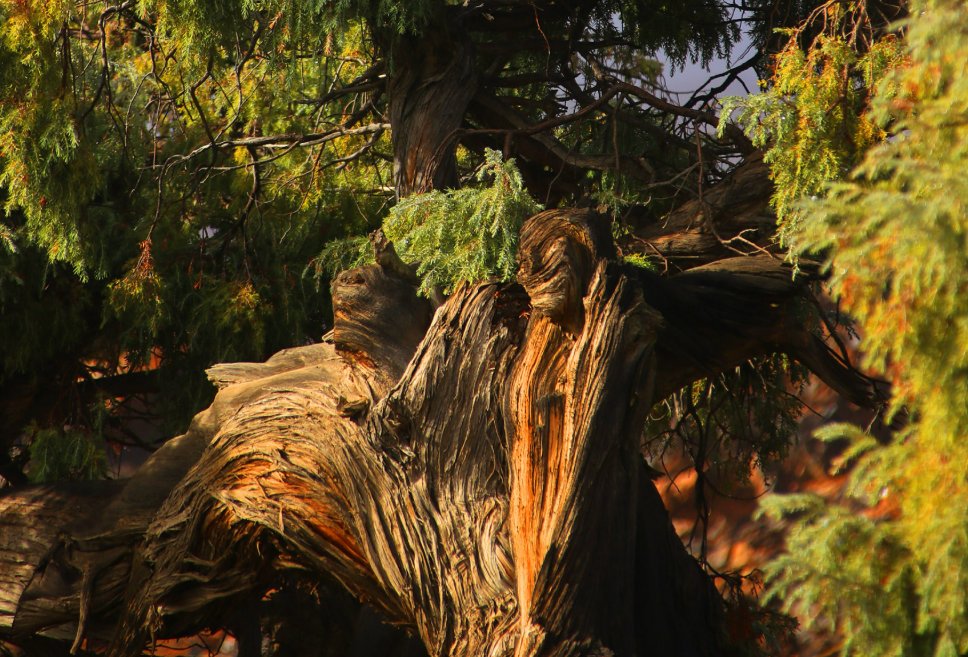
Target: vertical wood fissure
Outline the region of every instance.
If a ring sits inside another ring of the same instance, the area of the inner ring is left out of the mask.
[[[581,334],[570,335],[540,315],[532,318],[527,348],[535,357],[520,359],[511,377],[508,401],[512,447],[511,528],[515,557],[521,633],[515,656],[592,654],[606,649],[623,656],[634,653],[632,582],[635,570],[635,521],[638,473],[634,466],[639,437],[650,395],[649,371],[654,365],[652,351],[660,320],[622,276],[600,261],[594,273],[584,303]],[[644,403],[631,406],[625,402],[632,391]]]

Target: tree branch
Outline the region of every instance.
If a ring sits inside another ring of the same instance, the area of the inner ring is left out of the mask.
[[[472,104],[472,111],[480,115],[489,124],[505,124],[507,128],[483,130],[477,134],[496,134],[500,133],[523,136],[555,158],[561,163],[572,167],[602,171],[620,168],[623,173],[637,179],[648,181],[654,180],[654,170],[644,158],[625,155],[605,154],[584,154],[568,150],[563,144],[551,135],[535,130],[535,126],[528,123],[526,119],[496,98],[485,94],[477,94]],[[458,134],[474,135],[474,131],[462,132]],[[558,119],[551,119],[551,125],[557,125]]]
[[[274,149],[278,148],[291,149],[298,146],[313,146],[328,142],[342,137],[381,132],[390,129],[390,123],[376,123],[352,128],[338,127],[327,131],[316,133],[292,133],[247,137],[209,142],[184,155],[174,156],[166,163],[165,167],[192,159],[211,150],[223,150],[237,148],[257,148]]]

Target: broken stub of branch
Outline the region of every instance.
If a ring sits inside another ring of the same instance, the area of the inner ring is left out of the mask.
[[[580,332],[584,319],[583,299],[599,260],[615,258],[615,250],[605,218],[585,210],[553,210],[540,213],[529,219],[522,228],[518,257],[519,264],[518,279],[529,295],[532,308],[544,314],[573,334]]]
[[[388,383],[395,382],[399,378],[430,323],[432,308],[430,303],[417,295],[416,289],[419,282],[413,267],[402,262],[381,231],[376,231],[371,239],[377,264],[345,271],[338,275],[331,285],[334,313],[333,343],[341,353],[368,363],[374,372]]]

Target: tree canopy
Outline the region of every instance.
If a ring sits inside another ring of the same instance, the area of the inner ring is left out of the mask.
[[[451,318],[500,316],[507,308],[464,314],[444,303],[487,281],[524,286],[532,307],[581,337],[585,311],[559,307],[565,287],[545,287],[539,249],[561,255],[589,290],[627,285],[582,269],[585,258],[610,260],[664,319],[653,358],[675,374],[656,381],[640,450],[647,458],[672,447],[687,454],[697,472],[727,488],[786,456],[802,408],[796,396],[811,370],[850,401],[879,409],[871,426],[828,425],[820,437],[835,443],[850,481],[851,506],[828,506],[815,495],[769,496],[765,513],[793,519],[786,552],[767,567],[767,607],[756,608],[741,655],[766,650],[789,626],[775,608],[843,637],[842,655],[968,655],[968,270],[965,165],[968,158],[968,17],[960,0],[777,1],[505,0],[345,0],[317,2],[161,0],[91,2],[0,0],[0,415],[0,476],[10,496],[32,484],[117,477],[108,469],[122,446],[155,451],[215,397],[204,370],[226,361],[262,361],[281,349],[314,343],[361,302],[346,291],[348,270],[372,284],[372,261],[418,291],[398,317],[400,335],[421,332],[432,308]],[[724,59],[727,68],[689,95],[668,93],[663,70]],[[359,351],[388,372],[386,382],[422,381],[417,363],[405,375],[397,353],[383,361],[371,345]],[[528,218],[595,214],[600,224],[546,222],[567,236],[555,241]],[[723,92],[750,70],[763,79],[749,96],[724,98]],[[743,585],[705,565],[708,575],[738,596]],[[607,313],[587,297],[588,327]],[[134,633],[110,649],[131,651],[144,636]],[[235,376],[217,367],[207,376],[221,385]],[[200,464],[185,481],[204,481]],[[866,376],[850,362],[858,349]],[[608,381],[634,381],[624,370]],[[518,556],[535,546],[513,543]]]

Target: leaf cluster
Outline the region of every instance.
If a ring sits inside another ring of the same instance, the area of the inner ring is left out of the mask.
[[[720,134],[732,115],[745,130],[755,145],[765,149],[764,159],[770,166],[775,188],[772,204],[777,213],[780,241],[785,244],[798,232],[801,222],[800,201],[823,193],[827,183],[844,178],[870,146],[883,139],[886,133],[871,114],[869,104],[870,94],[889,70],[900,65],[903,60],[902,41],[894,34],[885,34],[860,49],[854,22],[860,18],[845,10],[838,0],[831,0],[816,10],[812,17],[796,28],[786,29],[787,45],[773,58],[772,75],[763,93],[742,97],[729,97],[722,100]],[[822,19],[826,25],[805,50],[801,45],[802,33]]]
[[[393,207],[384,223],[384,230],[405,260],[419,263],[417,272],[421,277],[421,292],[429,297],[437,286],[449,293],[461,282],[483,281],[492,278],[510,281],[516,269],[516,256],[519,230],[525,218],[540,211],[541,207],[528,193],[513,160],[504,161],[500,152],[489,149],[475,179],[480,185],[445,191],[436,191],[407,197]]]
[[[773,583],[763,601],[777,600],[785,611],[796,614],[806,628],[820,627],[843,636],[842,654],[847,655],[869,654],[896,657],[915,654],[931,654],[922,638],[912,642],[917,606],[914,585],[916,574],[911,568],[910,554],[888,527],[852,509],[838,506],[828,508],[823,498],[809,494],[772,495],[764,499],[761,507],[766,516],[776,519],[792,516],[795,520],[787,537],[786,552],[769,563],[765,570],[766,577]]]
[[[66,480],[86,480],[102,478],[106,473],[105,446],[103,440],[98,434],[79,427],[52,428],[42,429],[34,425],[27,431],[30,456],[29,478],[33,483],[41,483]]]
[[[721,494],[729,494],[748,483],[754,469],[769,469],[785,457],[795,437],[802,409],[798,395],[806,380],[806,371],[783,356],[769,356],[746,362],[716,377],[699,380],[656,406],[646,429],[645,451],[653,463],[660,463],[669,449],[684,451],[706,482]]]
[[[88,421],[76,387],[91,376],[110,376],[156,367],[161,395],[148,403],[153,420],[176,432],[213,393],[202,371],[219,360],[251,360],[322,334],[328,317],[328,297],[299,274],[326,241],[366,226],[388,200],[389,167],[384,160],[362,157],[355,168],[323,176],[369,140],[386,151],[389,139],[380,130],[328,139],[307,151],[214,146],[269,134],[319,133],[353,109],[344,103],[316,105],[296,101],[347,84],[364,70],[366,55],[360,24],[343,24],[336,36],[297,43],[290,39],[302,8],[277,17],[283,6],[250,5],[236,13],[224,3],[79,4],[32,2],[0,2],[0,257],[0,387],[67,386],[44,416],[51,426],[81,426]],[[327,49],[331,56],[310,59],[304,55]]]

